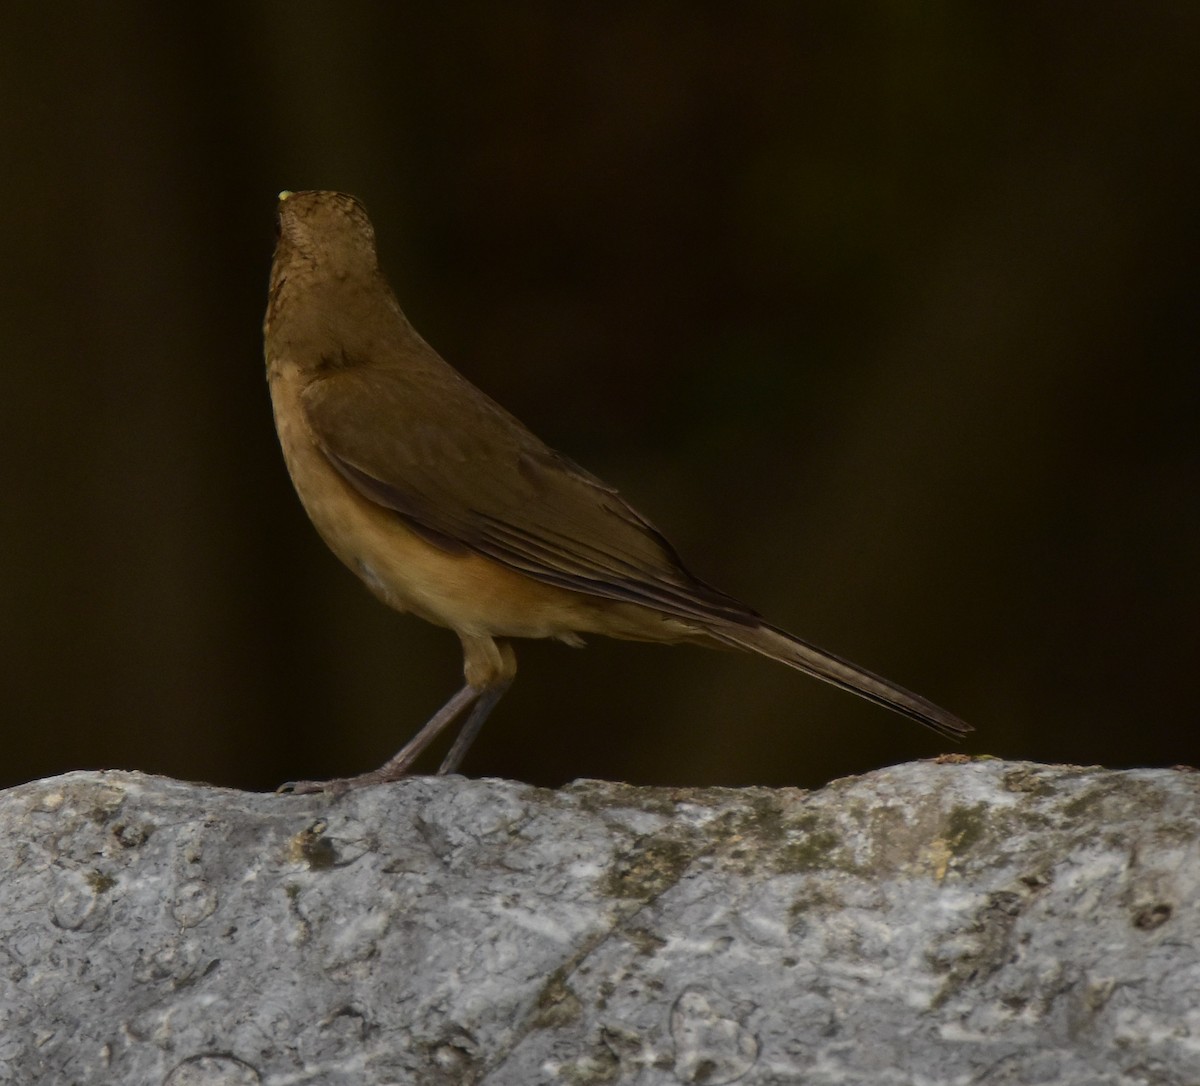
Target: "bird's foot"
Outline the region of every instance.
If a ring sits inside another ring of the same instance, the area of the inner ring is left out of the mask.
[[[331,796],[338,796],[350,790],[344,779],[332,779],[324,781],[304,780],[284,782],[275,789],[277,795],[300,795],[327,794]]]
[[[336,798],[356,789],[380,784],[391,783],[410,774],[404,773],[386,773],[383,768],[351,777],[337,778],[322,781],[312,780],[289,781],[282,784],[275,790],[277,795],[302,795],[323,794]]]

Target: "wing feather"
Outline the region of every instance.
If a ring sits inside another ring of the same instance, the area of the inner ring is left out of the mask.
[[[667,541],[611,488],[541,442],[518,421],[447,367],[438,373],[426,358],[420,367],[343,366],[309,383],[302,397],[307,422],[320,448],[346,480],[369,500],[394,512],[426,539],[448,551],[473,551],[541,582],[605,598],[646,605],[681,618],[755,624],[762,620],[751,609],[691,576]],[[447,394],[444,375],[453,373],[457,387]]]

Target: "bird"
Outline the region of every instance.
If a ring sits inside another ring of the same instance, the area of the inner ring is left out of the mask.
[[[282,787],[296,793],[335,791],[401,779],[442,731],[462,723],[437,773],[452,774],[517,672],[512,639],[551,638],[576,646],[590,633],[636,641],[691,644],[759,654],[886,707],[955,740],[972,730],[962,719],[917,694],[768,623],[757,611],[692,575],[665,537],[609,485],[538,439],[526,426],[445,362],[409,323],[380,266],[373,227],[362,202],[345,192],[284,190],[277,203],[277,234],[263,331],[266,372],[282,455],[303,507],[328,547],[384,604],[455,632],[462,643],[464,684],[394,756],[376,770],[327,781],[298,781]]]

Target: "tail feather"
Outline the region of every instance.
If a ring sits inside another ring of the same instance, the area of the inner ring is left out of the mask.
[[[954,740],[959,740],[974,729],[958,717],[924,698],[905,689],[846,660],[771,626],[763,625],[757,627],[727,626],[708,630],[715,639],[728,646],[758,653],[902,714]]]

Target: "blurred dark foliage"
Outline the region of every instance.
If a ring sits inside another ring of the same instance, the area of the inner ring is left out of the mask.
[[[322,546],[300,510],[278,455],[262,371],[260,329],[278,189],[328,187],[357,193],[373,213],[390,278],[415,325],[448,359],[558,448],[615,484],[670,536],[696,571],[792,630],[942,701],[978,726],[967,752],[1111,765],[1199,762],[1191,681],[1200,623],[1197,328],[1200,4],[395,5],[229,3],[9,7],[0,62],[0,122],[6,181],[0,223],[4,284],[2,624],[4,783],[81,767],[127,767],[246,787],[370,768],[386,758],[460,682],[455,638],[380,607]],[[932,733],[761,659],[597,640],[583,653],[543,642],[517,646],[523,670],[469,758],[466,771],[554,784],[582,775],[674,784],[804,784],[943,749]]]

